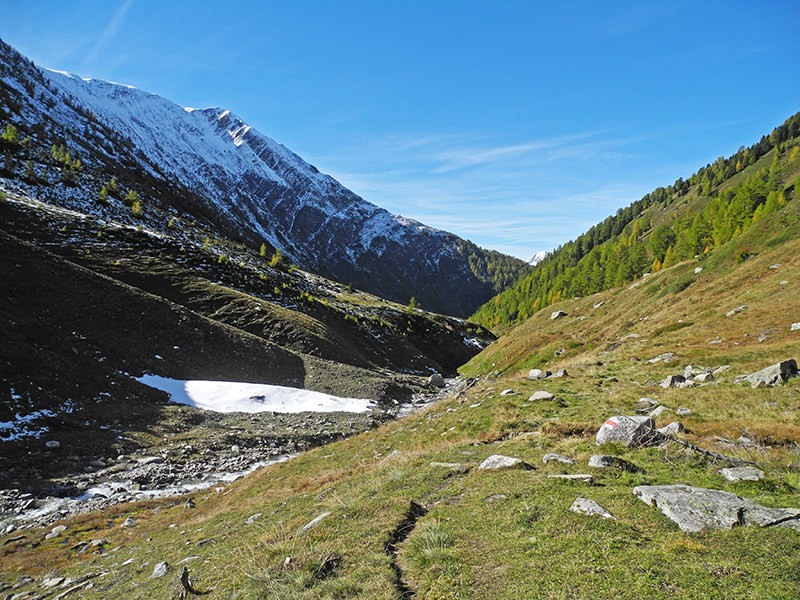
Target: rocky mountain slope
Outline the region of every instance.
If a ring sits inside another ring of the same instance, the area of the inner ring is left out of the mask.
[[[800,323],[800,202],[789,184],[798,173],[798,140],[793,137],[764,157],[770,164],[777,157],[785,202],[718,247],[620,286],[584,297],[555,300],[461,367],[465,383],[428,409],[265,468],[244,479],[183,497],[117,505],[101,512],[7,532],[0,541],[0,590],[49,597],[73,593],[89,599],[121,595],[134,598],[170,597],[194,590],[210,598],[700,598],[719,597],[796,598],[800,592],[797,557],[800,550],[800,377],[795,377]]]
[[[281,145],[257,131],[229,111],[220,108],[188,109],[140,89],[39,68],[0,40],[0,123],[16,127],[19,137],[45,153],[25,155],[23,164],[6,164],[4,176],[15,181],[21,173],[25,180],[15,182],[20,192],[92,215],[127,218],[134,201],[106,194],[111,179],[138,195],[137,218],[156,231],[164,230],[168,221],[157,208],[208,224],[221,233],[257,248],[263,243],[278,249],[302,268],[404,304],[413,297],[428,310],[465,317],[495,293],[512,282],[527,269],[525,262],[480,248],[456,236],[389,213],[361,198]],[[58,166],[47,165],[50,151]]]

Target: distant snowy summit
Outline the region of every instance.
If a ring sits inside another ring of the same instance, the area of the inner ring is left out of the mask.
[[[163,184],[149,187],[166,190],[171,194],[149,199],[162,206],[178,201],[180,210],[211,223],[223,234],[257,246],[264,242],[282,250],[299,267],[405,304],[414,297],[424,309],[464,317],[509,284],[527,268],[523,261],[481,248],[457,236],[390,213],[358,196],[281,144],[255,130],[242,119],[224,108],[187,109],[159,96],[134,87],[40,68],[0,40],[0,105],[10,122],[45,148],[65,143],[91,171],[105,175],[120,174],[134,186],[138,173]],[[97,198],[97,189],[84,189],[84,197]],[[40,197],[53,197],[52,189],[41,189]],[[81,192],[73,187],[59,199]]]
[[[545,251],[538,251],[531,256],[526,262],[531,266],[535,266],[542,262],[549,252]]]

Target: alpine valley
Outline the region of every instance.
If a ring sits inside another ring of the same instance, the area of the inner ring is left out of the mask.
[[[136,89],[42,69],[0,42],[0,557],[0,593],[5,598],[407,599],[412,598],[796,598],[800,596],[800,355],[800,112],[747,146],[632,202],[570,242],[524,263],[374,207],[224,109],[186,109]]]

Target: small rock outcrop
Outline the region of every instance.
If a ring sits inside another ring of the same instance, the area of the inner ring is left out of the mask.
[[[596,444],[600,445],[611,442],[618,442],[628,446],[643,446],[656,445],[663,441],[663,436],[656,431],[654,419],[644,416],[620,416],[610,417],[599,429],[596,436]]]
[[[770,366],[748,375],[737,377],[735,383],[749,382],[753,388],[773,387],[784,384],[791,377],[797,376],[798,372],[797,363],[795,359],[788,359]]]
[[[639,486],[634,488],[632,492],[644,502],[657,508],[666,516],[677,524],[681,530],[688,532],[696,532],[706,529],[729,529],[735,526],[748,525],[786,527],[800,531],[800,509],[784,508],[768,508],[729,492],[677,484],[679,485]]]
[[[560,462],[566,464],[575,464],[576,460],[567,456],[561,454],[555,453],[546,453],[542,458],[542,463],[546,464],[553,461]]]
[[[746,466],[741,466],[739,467],[723,468],[717,472],[727,480],[733,482],[742,481],[758,481],[764,478],[764,472],[754,467]]]
[[[573,512],[589,516],[593,516],[597,515],[607,519],[617,520],[614,516],[604,508],[594,501],[583,497],[578,497],[573,503],[569,509]]]
[[[565,311],[561,310],[558,310],[551,313],[551,317],[550,318],[551,320],[555,320],[568,316],[568,315]]]
[[[538,369],[531,369],[528,374],[528,378],[536,380],[543,379],[551,376],[551,371],[545,371]]]
[[[510,457],[502,455],[493,455],[486,458],[478,467],[479,470],[500,470],[517,468],[515,469],[532,469],[532,466],[518,458]]]
[[[548,400],[552,400],[555,396],[551,393],[543,390],[540,390],[533,393],[529,398],[530,401]]]
[[[665,380],[661,382],[660,386],[666,389],[672,387],[678,387],[685,383],[687,379],[682,375],[677,374],[668,376]]]
[[[443,388],[446,386],[445,381],[442,375],[438,373],[435,373],[430,376],[428,380],[428,384],[436,387]]]

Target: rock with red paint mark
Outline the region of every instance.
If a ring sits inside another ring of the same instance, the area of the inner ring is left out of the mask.
[[[655,422],[651,417],[643,416],[613,416],[602,425],[596,436],[596,444],[600,445],[611,442],[617,442],[627,446],[650,446],[660,444],[665,437],[656,430]]]

